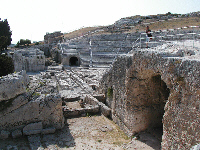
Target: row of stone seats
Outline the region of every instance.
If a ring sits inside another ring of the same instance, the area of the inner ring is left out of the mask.
[[[111,64],[113,60],[117,54],[123,54],[127,53],[133,49],[134,48],[139,48],[137,47],[146,48],[146,33],[136,32],[138,33],[128,33],[114,34],[110,34],[90,35],[81,37],[81,38],[69,40],[68,42],[62,44],[63,48],[66,53],[70,53],[72,50],[76,49],[76,52],[80,55],[81,63],[81,64],[86,65],[86,66],[90,64],[90,60],[91,58],[90,56],[92,51],[92,60],[93,64],[100,65],[104,62],[106,64],[104,65]],[[199,33],[200,33],[199,29],[192,30],[194,29],[190,28],[187,28],[189,29],[182,29],[176,30],[172,29],[168,30],[156,31],[152,32],[152,37],[148,45],[148,46],[153,47],[160,45],[167,41],[183,40],[190,39],[195,39],[200,37]],[[111,58],[110,54],[114,55]]]

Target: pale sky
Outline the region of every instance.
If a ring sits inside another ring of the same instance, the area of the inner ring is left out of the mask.
[[[168,12],[184,14],[187,13],[200,11],[200,0],[0,0],[0,17],[2,20],[7,19],[12,31],[12,43],[16,44],[20,39],[29,39],[33,42],[34,41],[42,41],[47,31],[51,33],[55,31],[68,32],[84,27],[102,25],[110,25],[121,18],[130,16],[139,15],[143,16],[148,15],[164,14]]]

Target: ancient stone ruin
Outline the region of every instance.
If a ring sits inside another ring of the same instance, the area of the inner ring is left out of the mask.
[[[62,111],[62,101],[60,95],[54,93],[42,94],[42,95],[36,92],[40,87],[43,83],[42,82],[38,83],[35,82],[34,89],[28,89],[26,84],[29,84],[30,80],[25,71],[21,71],[21,72],[6,76],[2,77],[0,81],[1,83],[1,90],[0,97],[1,109],[0,116],[1,120],[0,124],[1,132],[1,139],[9,138],[7,137],[11,134],[14,139],[23,135],[30,135],[39,133],[43,133],[42,134],[55,132],[56,129],[61,129],[64,124],[64,119]]]
[[[14,68],[16,72],[23,70],[26,70],[28,72],[34,72],[43,71],[45,68],[45,57],[44,52],[36,48],[27,48],[29,49],[24,49],[16,50],[15,52],[11,52],[9,56],[13,58],[14,66]]]
[[[198,143],[199,135],[199,102],[200,98],[199,89],[199,59],[199,50],[194,48],[187,49],[187,48],[180,46],[173,46],[169,48],[163,46],[153,49],[136,50],[123,57],[118,57],[117,61],[113,64],[112,68],[108,73],[104,75],[102,82],[102,92],[107,95],[106,103],[112,110],[112,119],[128,134],[133,134],[149,128],[157,129],[159,128],[163,129],[162,144],[162,149],[168,149],[169,147],[173,149],[189,149],[193,144]],[[189,51],[193,52],[197,55],[190,55]]]
[[[27,136],[30,143],[30,148],[42,146],[40,139],[38,146],[33,144],[34,135],[43,135],[53,133],[58,129],[62,129],[66,124],[67,119],[75,117],[84,117],[88,114],[102,114],[111,119],[130,137],[138,137],[142,131],[146,131],[150,132],[158,138],[161,143],[162,149],[189,149],[199,143],[199,123],[200,78],[199,74],[200,66],[199,59],[200,61],[199,27],[196,29],[177,31],[173,30],[167,31],[155,31],[153,39],[148,43],[150,48],[145,48],[146,45],[144,37],[145,33],[135,32],[137,33],[99,34],[89,35],[69,40],[63,43],[59,43],[51,49],[51,56],[61,64],[45,67],[45,57],[44,52],[36,48],[19,50],[9,54],[13,59],[16,73],[11,74],[0,78],[0,139],[6,139],[10,137],[14,138],[18,138],[22,136]],[[56,36],[62,37],[62,33],[54,33],[45,36],[45,40],[49,45]]]
[[[51,33],[47,33],[44,37],[44,43],[47,44],[55,44],[59,42],[62,42],[63,40],[63,33],[60,32],[62,31],[56,31],[58,32]]]

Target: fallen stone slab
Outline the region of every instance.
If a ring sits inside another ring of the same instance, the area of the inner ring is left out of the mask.
[[[53,127],[49,127],[51,128],[46,128],[41,131],[42,134],[48,134],[55,133],[56,129]]]
[[[98,113],[99,111],[99,106],[97,105],[92,106],[92,104],[90,107],[84,108],[72,109],[68,109],[64,107],[62,108],[64,108],[63,111],[64,116],[66,117],[81,116],[82,114],[91,113]]]
[[[99,95],[94,95],[94,99],[95,98],[99,101],[103,103],[105,103],[106,99],[104,94],[97,94]]]
[[[41,133],[42,129],[43,129],[42,122],[37,122],[39,123],[33,123],[29,124],[23,128],[23,134],[25,135],[29,135]]]
[[[107,117],[109,117],[111,114],[111,109],[103,103],[101,102],[99,102],[100,110],[103,115]]]

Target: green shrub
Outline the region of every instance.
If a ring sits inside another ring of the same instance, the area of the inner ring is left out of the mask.
[[[36,42],[35,45],[39,45],[39,42]]]
[[[114,97],[113,96],[113,90],[111,86],[110,88],[108,88],[107,92],[107,96],[110,98]]]
[[[14,72],[14,65],[12,59],[13,58],[11,58],[6,55],[0,55],[0,76],[4,76]]]

